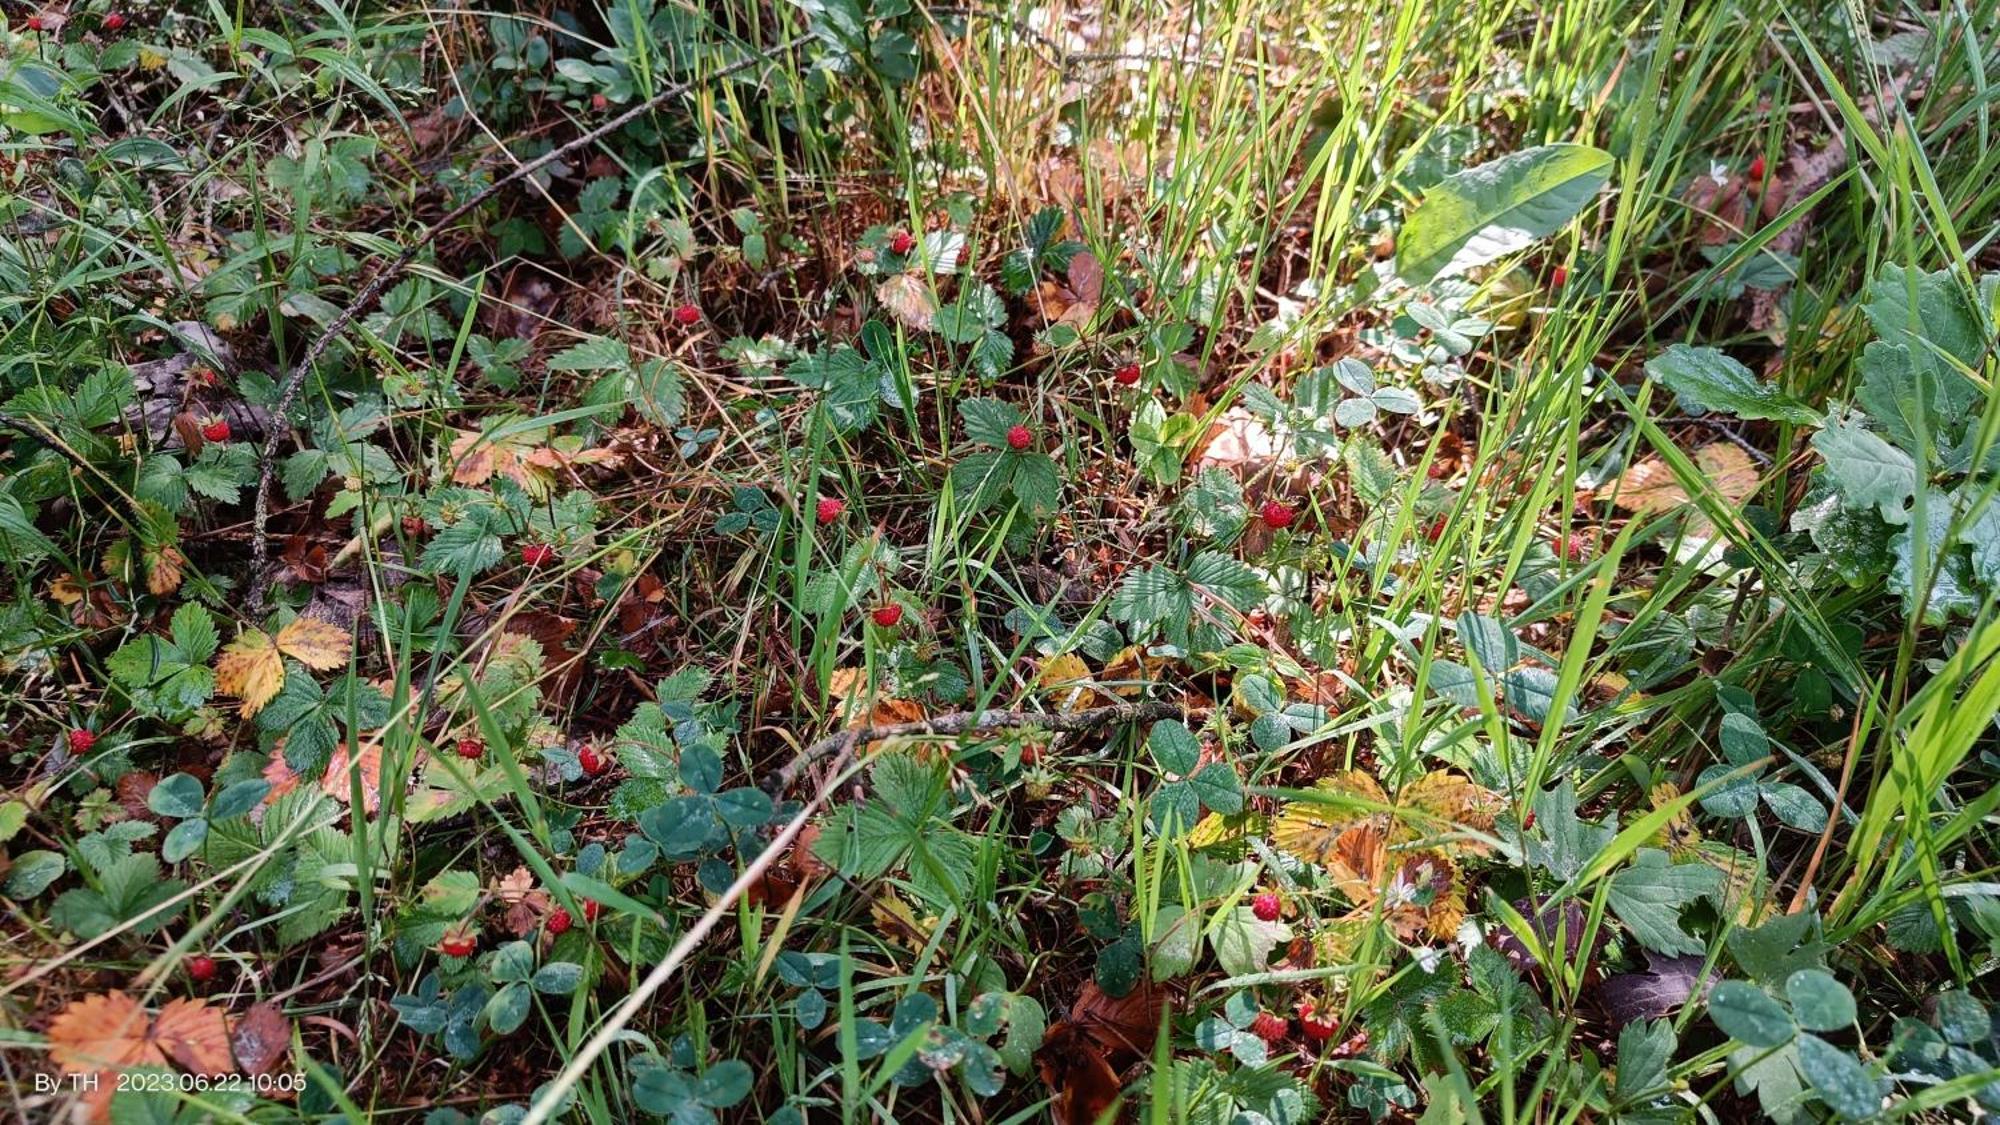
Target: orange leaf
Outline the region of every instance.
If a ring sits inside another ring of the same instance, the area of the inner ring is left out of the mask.
[[[231,1073],[233,1069],[227,1018],[222,1010],[209,1007],[204,1000],[177,999],[168,1002],[162,1009],[153,1029],[153,1037],[163,1052],[183,1069],[191,1073],[215,1076]]]
[[[284,668],[281,655],[269,636],[259,629],[245,629],[218,655],[215,666],[217,690],[242,699],[240,714],[245,718],[251,718],[280,691],[284,681]]]
[[[150,1020],[136,1001],[121,991],[85,997],[72,1003],[51,1022],[47,1033],[51,1058],[70,1073],[90,1073],[136,1066],[165,1065],[166,1056],[148,1035]]]
[[[372,814],[379,810],[381,795],[380,767],[381,763],[381,748],[379,742],[372,742],[362,752],[358,761],[365,813]],[[349,762],[349,745],[344,743],[335,749],[321,780],[321,792],[344,804],[349,803],[352,797]]]
[[[173,593],[181,585],[185,558],[177,548],[172,546],[163,546],[156,549],[147,549],[142,553],[147,569],[147,584],[149,592],[157,596],[162,596]]]
[[[326,671],[347,664],[351,645],[347,631],[330,623],[307,617],[298,617],[282,628],[277,635],[275,645],[279,651],[316,670]]]
[[[461,431],[450,446],[449,457],[453,466],[452,479],[456,484],[479,485],[491,478],[499,465],[500,449],[490,443],[482,444],[485,435],[475,431]],[[511,462],[512,452],[507,450],[506,456]]]

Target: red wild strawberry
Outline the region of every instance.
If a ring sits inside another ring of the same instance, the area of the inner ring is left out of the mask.
[[[188,959],[187,964],[188,973],[191,979],[197,982],[207,982],[212,980],[217,972],[217,963],[212,957],[205,955],[196,955]]]
[[[530,566],[538,566],[545,565],[553,561],[555,557],[555,550],[550,544],[525,544],[520,551],[523,562]]]
[[[897,230],[891,237],[889,243],[889,250],[898,255],[909,255],[915,247],[916,240],[913,234],[906,230]]]
[[[43,29],[44,21],[39,13],[27,17],[23,25],[25,30],[34,31],[38,31]]]
[[[1270,530],[1281,530],[1290,526],[1294,521],[1296,514],[1291,508],[1275,500],[1270,500],[1263,504],[1260,511],[1261,520]]]
[[[95,732],[80,728],[71,730],[67,734],[68,745],[72,754],[79,755],[87,753],[94,745],[97,739]]]
[[[218,443],[227,442],[230,438],[231,431],[227,419],[215,418],[203,425],[200,432],[205,440]]]
[[[1113,374],[1114,381],[1123,386],[1135,386],[1140,382],[1142,375],[1141,367],[1136,363],[1128,362],[1117,368]]]
[[[1440,516],[1430,524],[1426,531],[1426,538],[1432,543],[1438,542],[1443,536],[1448,524],[1448,517]]]
[[[1552,287],[1559,288],[1566,286],[1568,274],[1566,266],[1557,264],[1552,271],[1551,280]]]
[[[481,740],[469,737],[458,740],[456,747],[456,753],[461,757],[469,760],[481,758],[485,752],[485,747]]]
[[[1282,905],[1279,894],[1272,892],[1264,892],[1252,896],[1251,905],[1254,916],[1261,921],[1270,922],[1275,921],[1280,917]]]
[[[1249,1027],[1250,1032],[1269,1044],[1274,1045],[1285,1039],[1289,1033],[1288,1021],[1269,1012],[1259,1012]]]
[[[602,773],[607,769],[609,764],[600,752],[594,746],[586,745],[579,750],[578,759],[581,770],[588,776],[596,776]]]
[[[829,524],[840,518],[845,508],[844,501],[838,498],[828,497],[819,499],[816,508],[816,519],[821,524]]]
[[[895,627],[900,621],[903,611],[902,606],[895,603],[888,603],[878,607],[872,611],[871,618],[875,624],[885,629]]]
[[[593,110],[601,112],[607,109],[609,105],[608,98],[602,93],[592,95],[591,104]]]
[[[684,327],[693,326],[699,322],[702,314],[698,306],[690,302],[682,304],[675,308],[672,315],[675,323]]]
[[[1016,424],[1006,432],[1006,444],[1015,451],[1027,451],[1034,443],[1034,433],[1027,425]]]
[[[572,917],[566,908],[557,907],[551,915],[545,920],[545,929],[551,936],[558,936],[568,931],[572,925]]]
[[[1764,178],[1766,171],[1766,162],[1764,156],[1760,155],[1753,159],[1748,171],[1749,178],[1753,181],[1760,181]]]
[[[1533,811],[1529,811],[1522,821],[1522,826],[1523,830],[1533,829],[1536,821],[1536,815]]]
[[[585,899],[581,901],[581,905],[584,917],[587,922],[594,922],[598,920],[602,910],[601,904],[594,900]]]
[[[123,28],[127,22],[125,17],[122,13],[114,11],[106,14],[102,19],[100,25],[103,31],[115,33]]]
[[[1330,1040],[1337,1033],[1338,1024],[1329,1017],[1318,1012],[1311,1001],[1302,1001],[1296,1006],[1302,1029],[1307,1038],[1319,1042]]]
[[[462,958],[469,957],[477,947],[476,938],[468,934],[447,935],[438,942],[437,950],[448,956]]]

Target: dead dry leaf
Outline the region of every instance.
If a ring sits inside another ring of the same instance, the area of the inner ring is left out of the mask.
[[[89,996],[68,1005],[51,1023],[47,1032],[51,1058],[68,1073],[90,1073],[166,1063],[166,1056],[149,1035],[151,1021],[139,1004],[122,991]]]
[[[1617,507],[1637,515],[1651,515],[1688,504],[1690,497],[1664,459],[1655,455],[1645,457],[1626,469],[1613,483],[1598,489],[1598,499],[1611,499]],[[1718,496],[1730,505],[1739,505],[1756,493],[1759,480],[1758,468],[1745,451],[1730,442],[1715,442],[1695,450],[1692,458]]]
[[[1090,707],[1096,696],[1095,689],[1090,686],[1091,674],[1089,667],[1082,658],[1072,653],[1066,653],[1045,660],[1037,673],[1037,687],[1047,695],[1059,712],[1075,713]]]
[[[190,1073],[213,1076],[231,1073],[233,1066],[226,1015],[203,1000],[174,999],[168,1002],[153,1020],[131,996],[121,991],[89,996],[71,1004],[51,1022],[47,1035],[52,1059],[70,1073],[98,1073],[142,1066],[164,1066],[169,1060]]]
[[[348,661],[351,645],[348,633],[339,626],[313,618],[301,616],[281,628],[275,640],[275,648],[315,670],[325,671],[344,666]]]
[[[877,287],[875,296],[897,321],[914,330],[929,331],[935,320],[936,302],[932,290],[924,279],[910,273],[899,273],[883,280]]]
[[[259,629],[251,628],[243,631],[218,654],[215,665],[217,691],[241,699],[240,714],[246,719],[254,716],[281,690],[284,678],[282,657],[270,637]]]
[[[1051,282],[1042,282],[1038,293],[1044,315],[1052,322],[1069,325],[1081,331],[1093,319],[1101,302],[1104,273],[1102,265],[1093,253],[1083,250],[1070,259],[1067,271],[1067,284],[1061,285]]]
[[[251,1006],[237,1021],[231,1040],[232,1051],[240,1072],[251,1077],[269,1073],[291,1049],[292,1026],[277,1003],[268,1001]]]
[[[153,1037],[167,1056],[182,1069],[190,1073],[214,1076],[228,1074],[234,1070],[227,1017],[222,1010],[209,1007],[205,1000],[174,999],[163,1007],[153,1027]]]

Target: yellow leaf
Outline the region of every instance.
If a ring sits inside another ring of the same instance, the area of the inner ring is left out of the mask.
[[[1453,856],[1485,854],[1487,846],[1477,839],[1451,838],[1457,831],[1489,832],[1504,803],[1499,795],[1452,771],[1433,771],[1403,787],[1392,803],[1373,776],[1360,770],[1346,770],[1318,780],[1316,799],[1290,802],[1283,807],[1271,835],[1274,844],[1294,857],[1326,867],[1336,888],[1360,909],[1380,903],[1382,916],[1402,940],[1451,940],[1464,918],[1465,894]]]
[[[215,666],[217,690],[242,699],[240,714],[245,718],[252,717],[279,692],[283,685],[285,672],[281,655],[267,634],[253,628],[245,630],[218,655]]]
[[[1682,807],[1653,836],[1650,843],[1668,852],[1676,863],[1688,861],[1695,858],[1704,837],[1695,825],[1691,807]],[[1664,807],[1683,796],[1680,787],[1670,782],[1663,782],[1652,787],[1648,794],[1655,809]]]
[[[1755,856],[1718,841],[1702,840],[1691,851],[1694,858],[1715,868],[1723,874],[1722,912],[1738,926],[1754,927],[1776,907],[1768,901],[1769,884],[1762,866]]]
[[[283,627],[276,636],[275,645],[279,651],[316,670],[326,671],[347,664],[351,645],[347,632],[336,625],[312,618],[299,617]]]
[[[1089,685],[1091,672],[1084,660],[1071,652],[1047,659],[1042,665],[1037,676],[1037,686],[1047,694],[1060,712],[1073,713],[1087,709],[1094,700],[1094,692]]]
[[[1288,802],[1281,811],[1272,833],[1273,842],[1281,849],[1304,861],[1325,865],[1333,858],[1341,834],[1349,827],[1380,816],[1382,806],[1390,805],[1387,797],[1373,776],[1358,770],[1345,770],[1318,780],[1315,785],[1317,796],[1313,800]]]
[[[1396,806],[1413,814],[1406,821],[1414,831],[1427,835],[1453,832],[1455,828],[1489,833],[1505,802],[1499,795],[1452,771],[1439,770],[1430,772],[1406,786],[1397,796]],[[1485,854],[1486,846],[1480,841],[1455,841],[1464,850]]]
[[[1265,818],[1257,813],[1248,811],[1226,816],[1213,812],[1207,813],[1184,838],[1187,846],[1195,849],[1241,840],[1246,834],[1261,833],[1265,830]]]
[[[1099,677],[1100,682],[1109,685],[1112,692],[1123,697],[1135,698],[1144,693],[1146,683],[1155,679],[1164,671],[1168,662],[1166,658],[1148,655],[1141,646],[1133,645],[1120,650],[1104,667]]]

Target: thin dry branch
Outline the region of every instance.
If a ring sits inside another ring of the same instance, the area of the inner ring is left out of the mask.
[[[1155,721],[1189,715],[1189,709],[1179,704],[1158,700],[1098,707],[1070,713],[990,709],[976,712],[955,712],[923,720],[872,727],[855,727],[820,739],[805,748],[785,766],[764,778],[763,788],[774,795],[786,791],[808,765],[832,752],[844,754],[857,745],[886,739],[960,734],[973,732],[1032,728],[1058,733],[1079,733],[1118,723]]]

